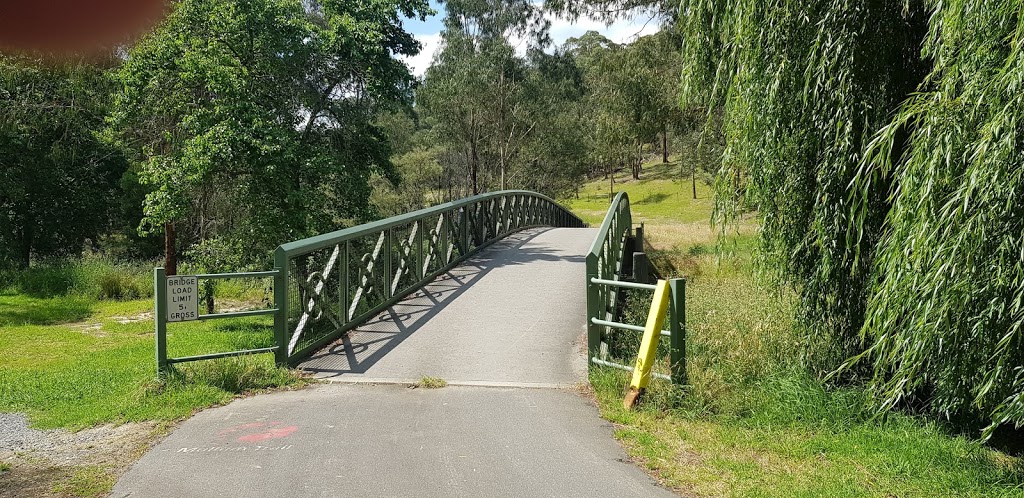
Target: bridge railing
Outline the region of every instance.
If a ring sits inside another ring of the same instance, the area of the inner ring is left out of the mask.
[[[622,272],[623,266],[630,255],[625,254],[627,238],[631,234],[632,220],[628,195],[624,192],[619,192],[613,199],[586,259],[587,318],[588,336],[588,359],[601,356],[602,344],[606,327],[592,320],[597,319],[603,321],[615,321],[620,287],[601,285],[593,280],[617,281]]]
[[[428,283],[486,246],[516,231],[535,226],[584,227],[584,222],[548,197],[530,191],[500,191],[480,195],[282,245],[275,252],[275,302],[279,311],[275,316],[276,355],[279,363],[294,364]]]
[[[586,259],[588,350],[589,363],[633,372],[635,368],[607,360],[607,331],[614,329],[645,333],[645,327],[617,321],[620,303],[620,289],[628,289],[654,291],[657,286],[642,282],[623,280],[625,269],[632,261],[634,250],[644,251],[642,247],[634,247],[634,244],[642,244],[642,236],[633,237],[632,219],[628,197],[625,192],[620,192],[614,198]],[[685,342],[686,324],[685,301],[685,279],[672,279],[666,282],[670,297],[667,310],[669,330],[658,330],[653,341],[654,348],[657,348],[657,336],[670,337],[670,375],[654,373],[649,375],[681,385],[686,383]],[[649,353],[647,362],[638,359],[637,368],[644,364],[649,373],[654,352]],[[646,354],[641,349],[641,356]]]

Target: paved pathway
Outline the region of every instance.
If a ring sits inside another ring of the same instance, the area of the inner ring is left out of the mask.
[[[613,438],[611,425],[599,418],[593,403],[570,388],[585,381],[584,257],[595,231],[584,229],[533,229],[502,240],[301,365],[331,383],[310,389],[256,396],[202,412],[186,422],[141,459],[114,487],[113,497],[254,496],[393,496],[397,497],[672,496],[630,462]],[[401,385],[424,376],[440,377],[449,382],[449,387],[431,390]]]

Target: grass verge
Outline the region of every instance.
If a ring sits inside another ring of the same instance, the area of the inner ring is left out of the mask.
[[[444,379],[433,377],[427,376],[423,376],[415,385],[415,387],[430,389],[437,389],[446,387],[448,384]]]
[[[271,355],[255,355],[176,365],[168,376],[156,378],[151,300],[113,301],[73,295],[44,298],[9,291],[0,295],[0,412],[25,412],[36,429],[68,429],[73,431],[109,423],[116,424],[144,422],[137,430],[152,433],[151,421],[174,422],[204,408],[228,402],[236,396],[264,390],[300,387],[309,381],[292,371],[276,367]],[[158,436],[140,438],[144,440],[107,450],[92,449],[86,452],[97,457],[71,463],[48,459],[44,451],[3,455],[8,469],[0,474],[0,496],[63,496],[89,497],[106,495],[118,477]],[[272,322],[266,316],[169,324],[168,347],[171,357],[272,346],[273,342]]]
[[[747,220],[723,241],[715,236],[708,223],[711,205],[709,188],[701,186],[694,201],[688,177],[675,181],[680,166],[648,164],[640,182],[617,176],[616,187],[629,193],[634,221],[646,223],[647,250],[662,271],[687,277],[687,368],[690,384],[685,390],[655,380],[636,412],[623,410],[622,399],[629,375],[615,370],[593,369],[590,378],[602,416],[617,425],[616,435],[632,458],[667,486],[690,496],[774,497],[835,496],[843,497],[1024,496],[1024,463],[1021,458],[952,434],[937,423],[897,413],[880,418],[867,409],[866,394],[861,388],[833,389],[807,373],[798,359],[807,346],[795,331],[789,294],[760,286],[752,265],[757,225]],[[581,197],[567,202],[593,224],[600,221],[608,202],[608,180],[601,178],[581,190]],[[631,365],[640,339],[632,332],[618,332],[611,336],[612,354]],[[643,323],[650,297],[635,293],[629,300],[626,321]]]
[[[0,412],[27,412],[36,427],[78,429],[102,423],[179,419],[198,409],[225,402],[246,391],[301,385],[304,381],[293,373],[276,367],[270,355],[249,356],[180,365],[166,380],[156,381],[151,301],[74,301],[69,298],[33,298],[22,295],[0,296],[0,302],[8,319],[0,336]],[[168,330],[168,347],[171,357],[272,346],[273,342],[272,323],[265,317],[172,324]],[[19,325],[10,325],[12,313],[18,315]],[[86,315],[85,320],[73,321],[80,314]],[[68,323],[51,323],[64,318]]]

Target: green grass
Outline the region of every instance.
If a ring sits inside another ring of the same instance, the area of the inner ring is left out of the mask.
[[[423,376],[420,381],[416,383],[416,387],[424,388],[429,389],[434,389],[443,388],[447,386],[447,382],[443,379],[429,376]]]
[[[34,297],[45,298],[60,296],[73,296],[81,298],[94,299],[128,300],[151,297],[153,292],[152,265],[140,262],[116,262],[102,258],[90,257],[88,258],[37,262],[28,268],[19,270],[10,270],[0,274],[0,288],[6,288],[9,293],[13,292]]]
[[[150,300],[120,301],[100,301],[69,297],[43,298],[7,294],[0,297],[0,412],[28,412],[34,425],[43,428],[62,427],[76,429],[108,422],[179,419],[198,409],[225,402],[237,394],[252,390],[294,385],[302,382],[295,374],[275,367],[271,355],[262,355],[183,364],[164,380],[155,381],[154,339]],[[273,342],[272,325],[267,317],[170,324],[168,328],[168,349],[171,357],[271,346]]]
[[[615,182],[631,196],[634,221],[644,221],[651,257],[666,274],[687,277],[687,371],[691,385],[682,390],[655,380],[634,413],[621,408],[628,376],[616,370],[594,369],[590,378],[603,416],[618,425],[617,435],[631,456],[665,484],[688,495],[752,497],[835,496],[841,497],[1024,496],[1024,462],[1018,457],[997,451],[975,441],[951,435],[947,428],[927,420],[896,413],[880,418],[868,410],[867,395],[861,388],[830,388],[803,370],[799,358],[806,345],[795,330],[790,294],[761,287],[753,268],[756,225],[748,219],[722,241],[709,227],[711,199],[691,200],[689,177],[677,183],[678,164],[645,166],[645,179]],[[581,199],[565,201],[595,225],[607,207],[608,179],[596,179],[581,191]],[[640,337],[628,331],[613,335],[611,353],[626,363],[633,363]],[[637,294],[629,299],[626,320],[640,324],[646,316],[650,296]],[[700,186],[697,197],[710,196],[708,186]],[[639,199],[658,199],[652,203],[635,202]],[[667,372],[664,361],[656,369]]]
[[[88,465],[75,468],[69,476],[55,485],[53,491],[58,494],[84,498],[106,496],[117,480],[117,475],[104,465]]]
[[[698,179],[697,186],[697,199],[693,198],[692,184],[689,175],[680,176],[680,165],[677,161],[664,164],[656,162],[646,165],[640,180],[633,180],[625,169],[615,174],[615,192],[624,191],[628,193],[635,222],[648,221],[654,222],[687,223],[706,221],[705,213],[709,212],[713,204],[710,188]],[[612,197],[609,192],[609,180],[605,178],[595,180],[586,184],[580,189],[578,198],[574,197],[564,201],[574,212],[591,225],[598,226],[603,219]]]
[[[633,457],[672,488],[701,496],[814,497],[846,497],[1023,496],[1020,460],[959,437],[951,437],[935,424],[896,414],[881,422],[864,417],[859,391],[825,392],[817,382],[797,373],[781,374],[765,380],[759,389],[763,398],[750,406],[750,414],[694,415],[701,410],[690,400],[661,383],[654,385],[636,413],[622,409],[622,387],[627,381],[626,375],[612,370],[597,370],[590,376],[603,416],[621,427],[615,432]]]

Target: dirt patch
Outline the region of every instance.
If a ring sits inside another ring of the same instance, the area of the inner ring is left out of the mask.
[[[169,431],[168,425],[150,422],[100,426],[73,432],[61,429],[53,430],[39,430],[29,427],[26,416],[16,413],[0,413],[0,461],[7,470],[0,471],[0,498],[14,497],[103,496],[117,479],[153,444]]]
[[[95,337],[106,337],[108,334],[103,330],[103,326],[101,323],[83,322],[81,323],[71,324],[71,328],[88,335]]]
[[[138,314],[130,316],[114,316],[111,318],[120,324],[127,324],[148,321],[152,321],[154,316],[154,312],[143,312]]]

